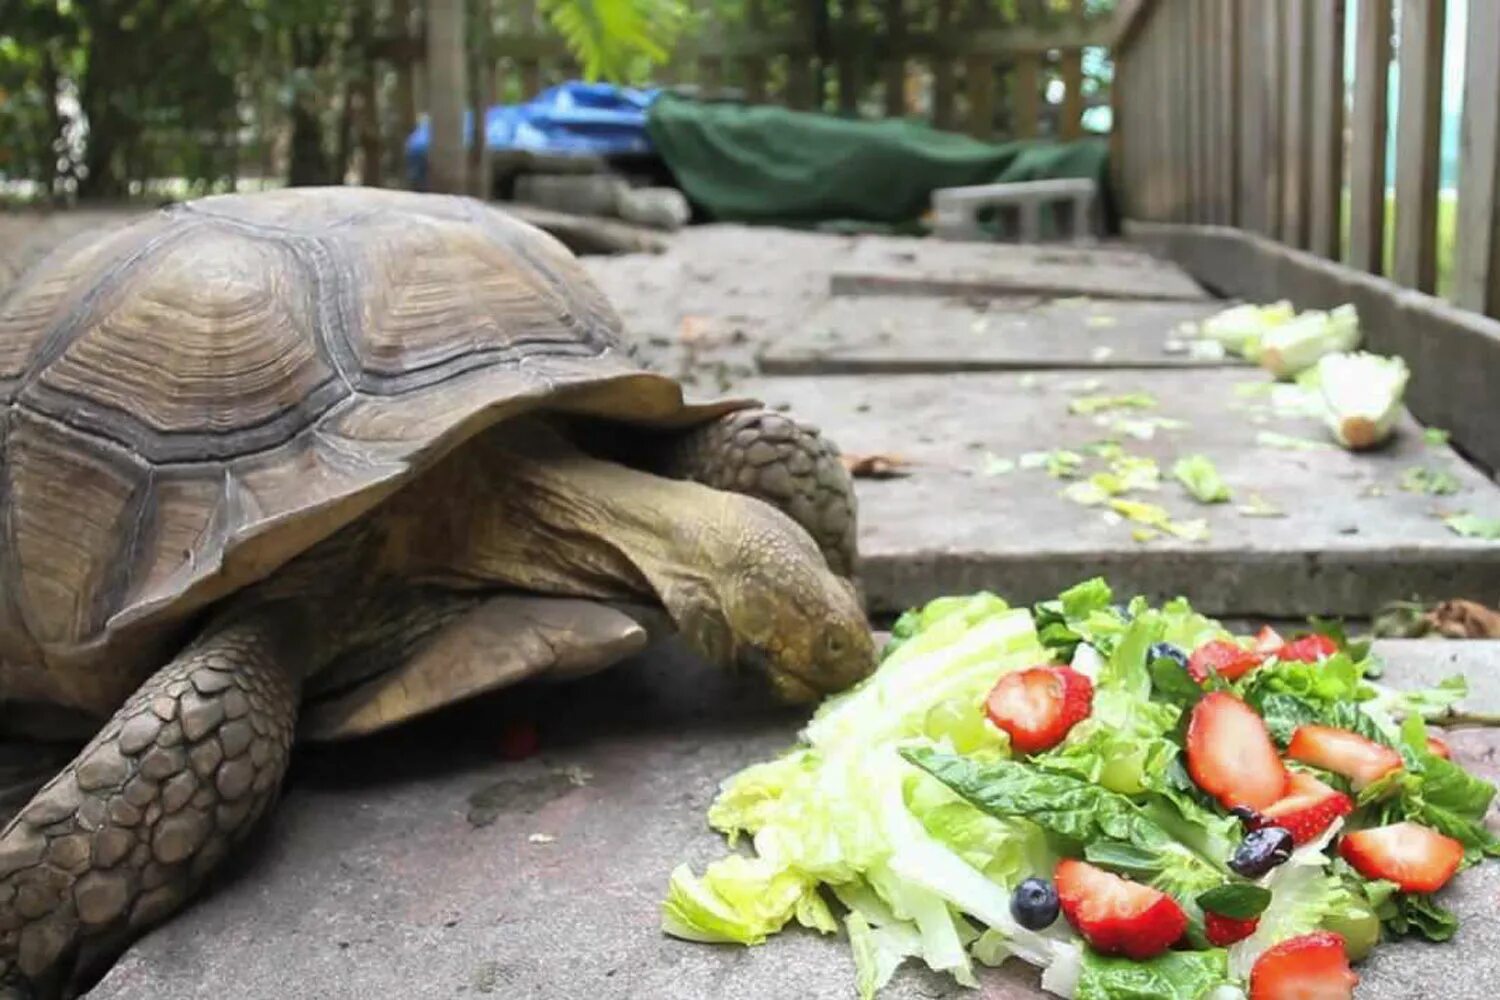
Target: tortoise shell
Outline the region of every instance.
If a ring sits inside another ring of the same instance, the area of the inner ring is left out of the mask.
[[[687,425],[738,405],[685,406],[678,383],[636,367],[621,344],[618,317],[569,252],[551,236],[470,198],[330,187],[215,197],[167,208],[96,240],[66,244],[22,277],[0,303],[4,542],[0,554],[0,701],[58,705],[106,715],[179,643],[190,615],[259,579],[368,511],[470,436],[513,414],[543,407],[655,425]]]

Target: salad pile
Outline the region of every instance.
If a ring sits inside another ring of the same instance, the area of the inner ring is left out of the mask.
[[[1440,942],[1453,935],[1457,921],[1436,895],[1458,871],[1500,851],[1483,820],[1496,789],[1452,762],[1446,745],[1425,726],[1467,693],[1461,676],[1428,690],[1398,692],[1383,685],[1367,644],[1349,643],[1335,628],[1285,639],[1268,629],[1253,637],[1236,637],[1180,599],[1155,608],[1139,597],[1122,606],[1097,578],[1033,608],[1015,608],[990,593],[938,599],[901,617],[872,677],[821,705],[793,750],[727,779],[707,818],[733,844],[748,835],[754,853],[732,853],[696,876],[686,865],[674,871],[662,910],[665,931],[687,940],[758,944],[793,921],[825,933],[847,932],[861,997],[871,998],[909,958],[976,986],[975,966],[1019,960],[1042,968],[1042,987],[1062,997],[1176,1000],[1350,996],[1358,977],[1351,968],[1382,940],[1413,934]]]

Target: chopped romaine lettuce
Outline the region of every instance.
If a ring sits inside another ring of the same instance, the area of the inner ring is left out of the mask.
[[[1074,1000],[1198,1000],[1228,979],[1228,967],[1225,951],[1220,948],[1202,951],[1168,951],[1146,962],[1104,957],[1090,950],[1085,952]]]
[[[1258,355],[1260,343],[1268,331],[1291,320],[1296,313],[1290,302],[1284,300],[1267,305],[1245,304],[1228,308],[1204,321],[1200,330],[1206,337],[1223,345],[1227,351],[1255,360]]]
[[[1316,364],[1326,355],[1351,351],[1359,344],[1360,332],[1357,313],[1353,305],[1346,304],[1327,312],[1320,310],[1310,310],[1297,315],[1294,319],[1268,330],[1260,340],[1259,364],[1278,379],[1290,379]],[[1319,377],[1326,378],[1326,372]]]
[[[1195,454],[1180,459],[1173,465],[1172,474],[1189,492],[1198,501],[1205,504],[1226,502],[1231,499],[1231,495],[1211,460],[1204,456]]]
[[[1401,412],[1404,393],[1410,374],[1407,364],[1399,357],[1385,357],[1363,352],[1346,354],[1338,353],[1323,357],[1318,366],[1320,389],[1325,409],[1325,420],[1339,444],[1347,449],[1358,450],[1375,447],[1388,439]]]

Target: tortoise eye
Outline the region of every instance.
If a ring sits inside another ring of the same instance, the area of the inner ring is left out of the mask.
[[[843,634],[838,630],[832,630],[826,633],[823,640],[825,651],[829,654],[835,656],[839,655],[846,649],[846,643]]]

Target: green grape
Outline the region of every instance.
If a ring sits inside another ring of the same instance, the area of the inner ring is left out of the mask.
[[[978,707],[963,699],[949,698],[936,704],[927,712],[924,722],[924,733],[932,739],[941,739],[946,736],[958,753],[970,753],[997,744],[999,735],[989,727]]]
[[[1345,939],[1347,953],[1351,961],[1360,961],[1374,949],[1381,937],[1381,924],[1379,918],[1368,907],[1356,906],[1326,915],[1321,923],[1324,929],[1341,935]]]

